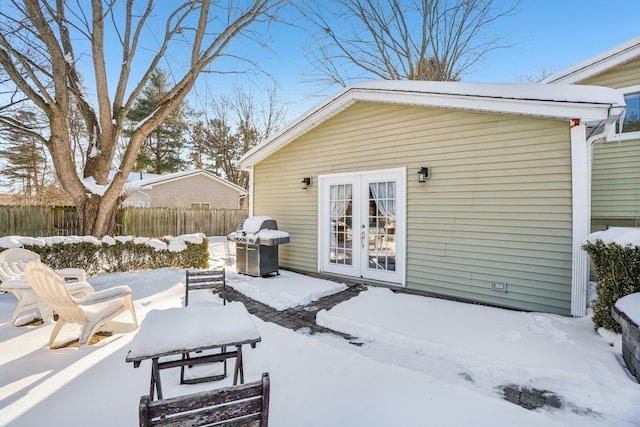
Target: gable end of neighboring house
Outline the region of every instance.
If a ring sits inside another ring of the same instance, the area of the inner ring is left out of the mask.
[[[613,226],[632,227],[640,227],[640,36],[628,41],[624,43],[559,73],[555,74],[544,80],[544,83],[554,84],[561,83],[597,85],[614,88],[624,94],[627,108],[623,125],[617,124],[612,127],[607,137],[597,142],[593,148],[591,231],[601,231]]]
[[[182,208],[233,209],[237,209],[243,206],[247,192],[242,188],[232,183],[222,179],[206,171],[190,171],[167,174],[138,182],[137,187],[124,202],[123,206]]]
[[[434,82],[371,82],[352,86],[327,99],[242,157],[240,167],[250,171],[250,214],[275,217],[281,230],[289,232],[292,242],[280,247],[280,266],[297,271],[343,278],[511,308],[578,315],[585,315],[588,259],[580,247],[589,230],[588,139],[596,136],[588,133],[613,120],[622,109],[622,97],[611,89],[565,86],[563,90],[537,85],[482,85]],[[431,173],[420,183],[418,172],[425,166]],[[310,185],[302,189],[302,178],[310,178]]]

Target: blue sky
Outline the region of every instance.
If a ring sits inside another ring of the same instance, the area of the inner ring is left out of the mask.
[[[524,76],[539,76],[543,67],[553,71],[559,71],[640,35],[640,0],[521,0],[518,14],[502,19],[491,29],[493,35],[504,37],[512,47],[490,52],[482,61],[476,64],[476,69],[461,77],[465,82],[497,82],[516,83],[521,82]],[[275,53],[268,52],[239,41],[233,45],[236,50],[231,52],[241,57],[247,55],[259,59],[260,66],[268,72],[278,84],[281,97],[289,102],[288,111],[290,120],[326,97],[338,91],[340,87],[324,87],[303,82],[312,69],[304,54],[303,48],[308,42],[309,35],[302,29],[293,25],[276,24],[271,27],[272,31],[269,43]],[[260,73],[234,75],[202,75],[188,100],[197,110],[212,96],[228,93],[232,84],[237,82],[258,96],[262,96],[261,89],[270,87],[272,83]],[[189,59],[182,56],[190,50],[187,42],[159,65],[163,68],[174,71],[180,77]],[[144,34],[150,53],[157,47],[157,31],[163,27],[161,20],[159,25],[149,23]],[[113,68],[115,78],[120,70],[119,56],[114,53],[108,60]],[[173,7],[172,2],[158,2],[160,15]],[[85,80],[90,96],[95,91],[91,75],[87,73]],[[514,4],[514,0],[494,0],[498,7],[507,8]],[[288,8],[283,19],[290,20],[295,14]],[[78,55],[79,61],[89,61],[88,55]],[[216,60],[213,67],[230,64]],[[115,86],[115,79],[109,84],[112,91]],[[129,90],[136,80],[132,77]],[[140,49],[139,55],[144,55],[145,49]],[[107,40],[115,35],[109,33]]]
[[[636,0],[523,0],[520,13],[504,21],[504,29],[510,31],[508,35],[515,47],[491,53],[473,74],[466,76],[465,81],[484,82],[518,82],[520,76],[527,74],[537,75],[541,67],[545,66],[553,71],[559,71],[589,58],[640,35],[640,1]]]
[[[524,76],[538,77],[543,67],[554,72],[559,71],[640,35],[640,0],[522,0],[517,14],[500,20],[492,29],[490,36],[502,37],[513,47],[491,51],[483,60],[476,64],[475,70],[461,77],[464,82],[498,82],[515,83],[522,82]],[[294,25],[273,24],[268,42],[274,52],[269,52],[240,40],[232,42],[233,53],[241,57],[259,58],[259,64],[278,84],[280,97],[288,102],[288,118],[292,119],[341,88],[304,83],[313,69],[305,56],[303,48],[309,41],[309,35],[301,28]],[[198,110],[213,97],[230,92],[230,87],[236,82],[257,96],[263,96],[262,88],[271,88],[272,82],[260,73],[232,75],[209,75],[201,77],[188,99],[191,105]],[[189,50],[189,44],[184,45],[159,66],[170,69],[180,74],[189,61],[180,56]],[[159,27],[147,25],[146,37],[152,52],[155,44],[153,35]],[[219,59],[214,62],[214,68],[234,68],[234,63]],[[496,6],[504,10],[513,5],[514,0],[495,0]],[[285,10],[284,20],[291,21],[295,14],[291,8]],[[170,2],[158,4],[163,12],[173,8]],[[119,63],[115,62],[115,68],[119,73]]]
[[[491,52],[478,64],[473,72],[463,76],[463,82],[495,82],[520,83],[524,75],[539,76],[543,67],[555,72],[562,70],[640,35],[640,0],[522,0],[519,13],[501,21],[492,30],[496,35],[505,37],[512,47]],[[303,73],[311,68],[302,51],[307,35],[299,28],[281,28],[274,34],[273,47],[280,54],[278,59],[266,59],[261,63],[278,81],[283,94],[291,103],[290,111],[301,113],[320,101],[321,97],[308,97],[319,88],[301,83],[304,79]],[[323,95],[328,96],[341,88],[323,88]],[[497,0],[497,5],[505,7],[514,3],[508,0]]]

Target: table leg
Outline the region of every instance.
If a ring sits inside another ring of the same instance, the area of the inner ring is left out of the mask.
[[[225,358],[223,362],[224,376],[226,379],[227,375],[227,359]],[[221,348],[221,353],[226,353],[226,346]]]
[[[160,360],[157,358],[153,358],[152,361],[151,384],[150,389],[150,397],[152,401],[154,397],[154,387],[157,392],[158,400],[162,399],[163,396],[162,391],[158,362]]]
[[[233,385],[237,385],[238,375],[239,374],[240,374],[240,378],[241,384],[244,384],[243,360],[242,357],[242,347],[243,346],[240,345],[236,346],[236,360],[234,370],[234,374]]]

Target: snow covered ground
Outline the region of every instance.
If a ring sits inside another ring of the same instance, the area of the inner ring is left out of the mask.
[[[577,426],[640,426],[640,386],[621,365],[620,336],[602,337],[594,332],[590,318],[576,319],[541,313],[525,313],[402,294],[379,288],[369,288],[357,297],[318,315],[319,324],[359,337],[360,347],[334,335],[310,335],[304,331],[296,332],[253,318],[263,340],[255,348],[244,351],[246,381],[258,380],[262,372],[269,372],[272,381],[270,417],[271,426]],[[91,346],[50,350],[45,346],[53,325],[15,327],[9,323],[16,299],[8,293],[0,295],[0,425],[5,426],[130,426],[137,425],[137,409],[140,396],[149,392],[150,363],[146,361],[137,369],[124,361],[135,331],[111,336]],[[238,290],[279,310],[306,303],[343,289],[344,285],[287,272],[272,278],[252,278],[234,273],[233,243],[214,238],[212,245],[212,265],[224,265],[228,270],[228,283]],[[132,288],[138,317],[141,322],[150,310],[181,306],[184,290],[184,269],[161,269],[149,271],[106,274],[89,279],[97,290],[125,284]],[[562,400],[562,407],[530,411],[503,400],[500,387],[511,384],[555,392]],[[232,379],[195,385],[179,385],[179,370],[173,369],[161,373],[166,397],[229,385]],[[74,328],[66,325],[57,340],[73,336]]]

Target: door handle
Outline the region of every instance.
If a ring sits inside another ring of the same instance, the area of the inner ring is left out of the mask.
[[[365,233],[364,228],[361,232],[361,245],[364,250],[365,246],[365,242],[364,244],[365,237]]]

